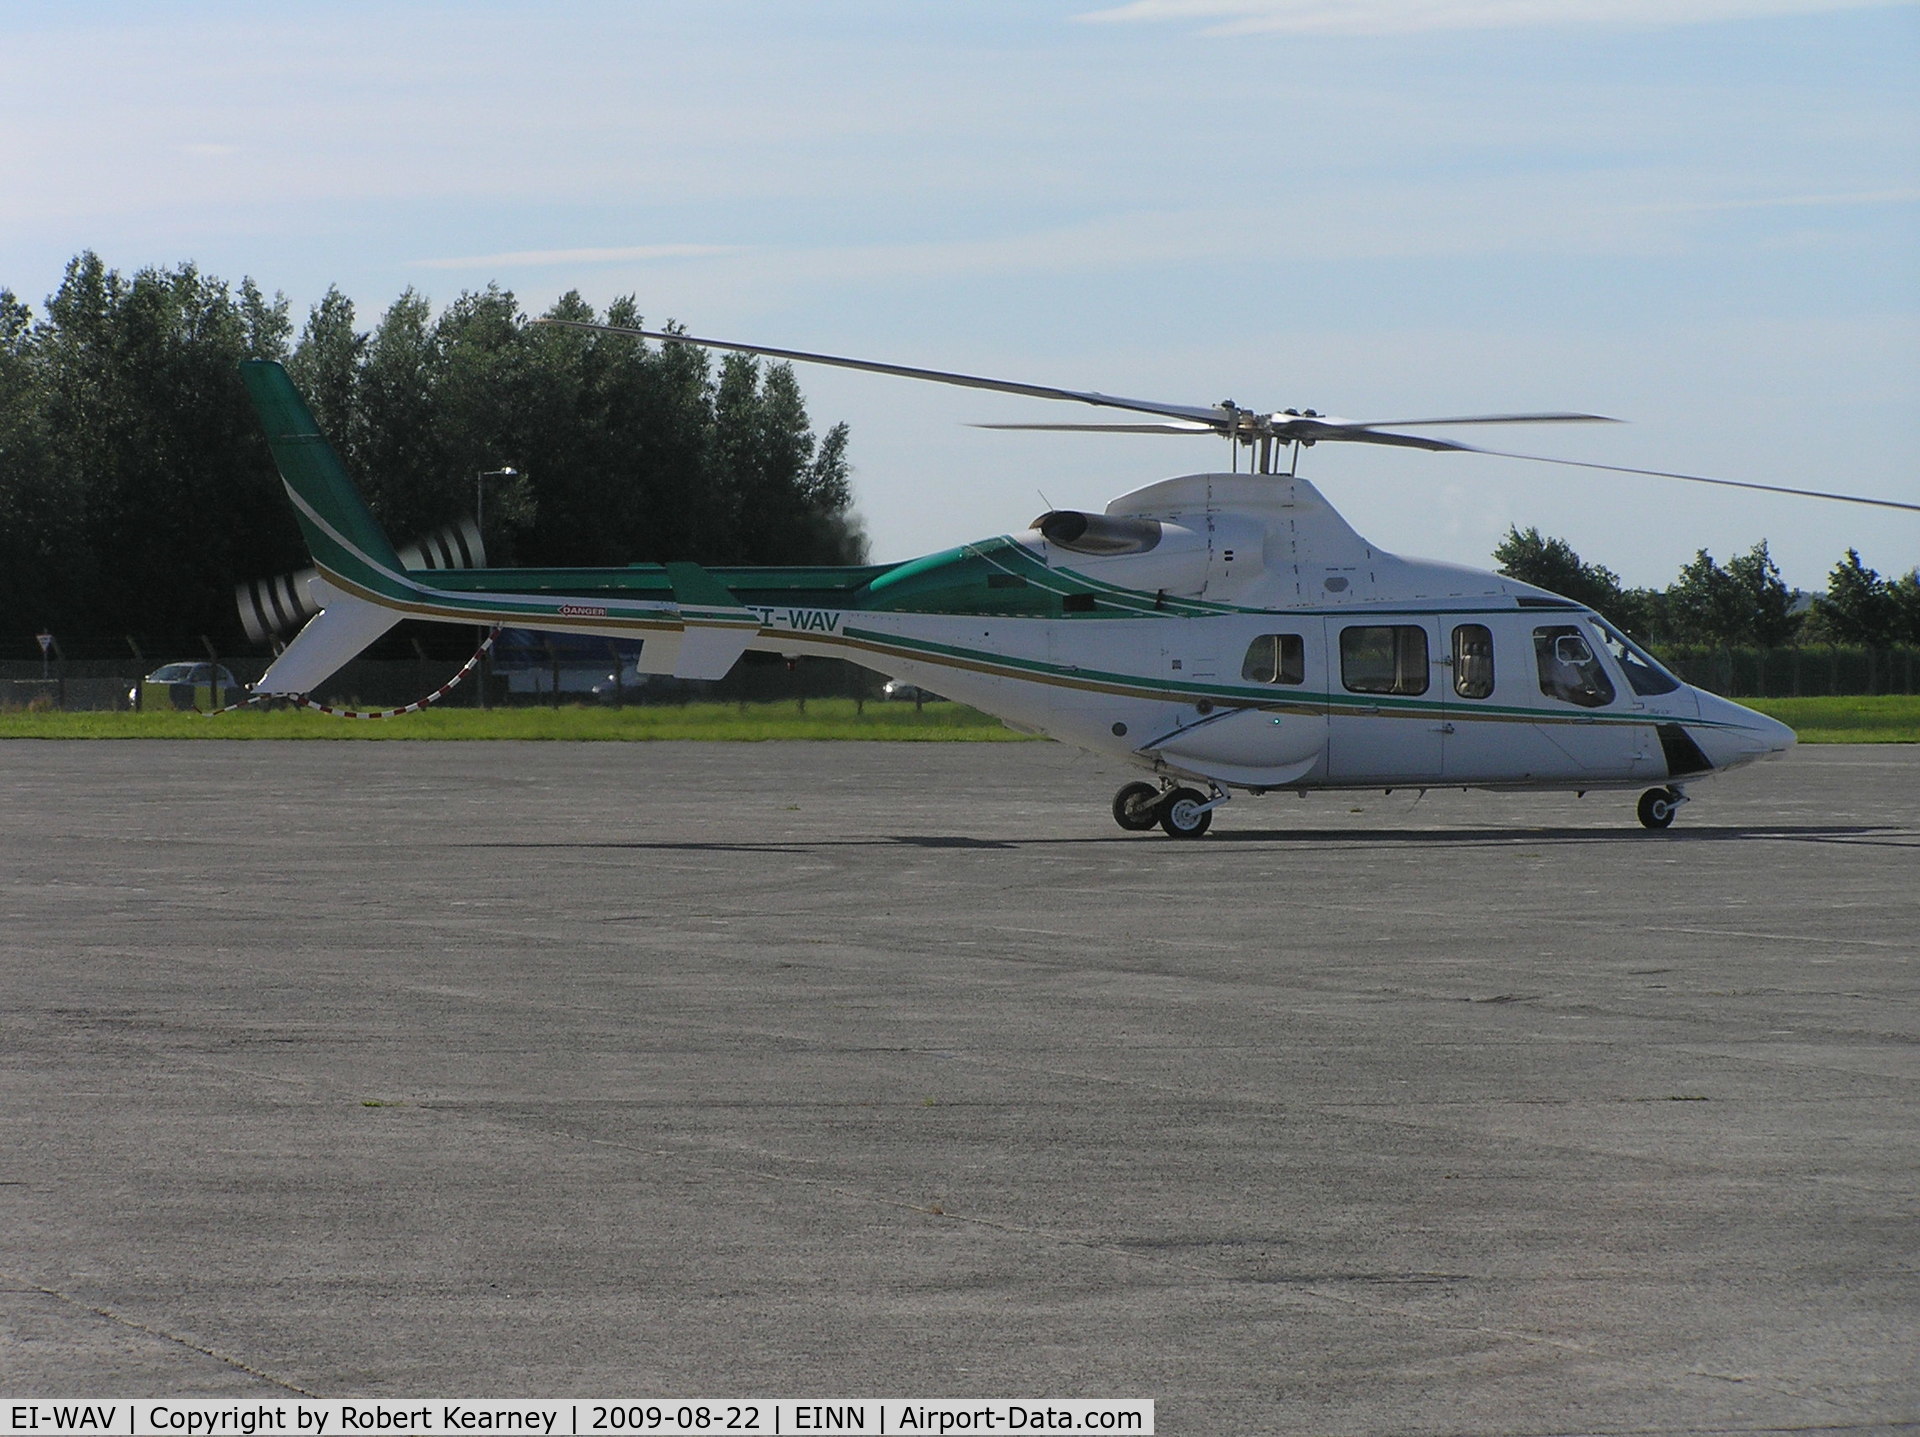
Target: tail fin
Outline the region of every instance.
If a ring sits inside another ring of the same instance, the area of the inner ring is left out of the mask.
[[[379,602],[404,599],[409,593],[401,561],[324,436],[282,366],[272,361],[247,361],[239,367],[320,575],[308,581],[312,599],[321,608],[254,687],[254,693],[306,693],[392,627],[404,614]],[[343,584],[362,591],[365,597],[345,590]]]
[[[314,600],[322,606],[252,688],[256,695],[306,695],[392,628],[403,617],[399,612],[347,596],[316,577],[311,582]]]
[[[398,597],[405,591],[398,583],[402,562],[315,422],[311,412],[282,366],[272,361],[246,361],[239,367],[313,557],[319,568],[380,594]]]

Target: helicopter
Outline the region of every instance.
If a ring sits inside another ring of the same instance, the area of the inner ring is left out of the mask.
[[[896,564],[806,568],[709,568],[688,562],[597,568],[432,567],[393,548],[280,364],[249,360],[241,372],[313,558],[306,609],[318,609],[253,687],[253,697],[304,696],[402,619],[522,627],[641,641],[638,671],[690,679],[722,678],[748,650],[838,658],[967,703],[1009,724],[1125,763],[1141,773],[1112,796],[1112,816],[1122,830],[1198,839],[1236,793],[1452,788],[1518,791],[1641,791],[1634,812],[1647,830],[1669,828],[1694,782],[1789,750],[1796,739],[1786,724],[1684,682],[1594,609],[1505,575],[1391,554],[1360,536],[1298,469],[1301,451],[1332,441],[1537,459],[1410,431],[1452,426],[1614,422],[1597,415],[1554,412],[1352,422],[1316,412],[1166,403],[630,327],[545,319],[547,324],[1119,410],[1132,417],[1118,423],[993,424],[983,428],[1221,436],[1232,443],[1233,469],[1171,477],[1116,498],[1099,512],[1049,508],[1024,529]],[[1919,504],[1570,460],[1555,463],[1917,511]]]

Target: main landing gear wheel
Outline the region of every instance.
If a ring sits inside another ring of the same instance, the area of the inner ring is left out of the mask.
[[[1197,838],[1208,831],[1213,817],[1212,809],[1205,806],[1208,800],[1196,790],[1182,787],[1173,789],[1159,803],[1158,820],[1165,834],[1177,838]]]
[[[1157,806],[1160,795],[1155,785],[1143,782],[1134,782],[1120,788],[1114,798],[1112,808],[1114,819],[1122,829],[1132,832],[1142,832],[1152,829],[1158,820]]]
[[[1639,822],[1645,827],[1652,830],[1662,830],[1671,826],[1676,812],[1683,798],[1676,790],[1666,788],[1649,790],[1642,794],[1638,802],[1637,811]]]

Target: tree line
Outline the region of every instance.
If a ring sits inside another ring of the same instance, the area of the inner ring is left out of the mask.
[[[76,256],[39,317],[10,291],[0,288],[0,628],[9,648],[44,627],[65,635],[211,635],[229,644],[238,631],[233,585],[303,567],[307,558],[236,370],[243,359],[282,360],[398,544],[481,508],[492,562],[537,565],[612,565],[685,558],[712,565],[860,563],[866,543],[850,507],[846,425],[816,437],[792,369],[731,355],[715,364],[704,351],[533,324],[498,286],[462,294],[440,312],[410,289],[364,328],[350,299],[330,288],[295,334],[287,301],[246,279],[233,287],[188,263],[122,276],[90,252]],[[1774,648],[1807,641],[1874,648],[1920,644],[1920,577],[1881,578],[1850,549],[1810,608],[1783,583],[1763,541],[1722,565],[1702,549],[1666,589],[1626,588],[1609,568],[1584,561],[1564,540],[1513,527],[1493,553],[1501,571],[1598,608],[1645,642]],[[571,292],[546,311],[551,317],[640,326],[635,300],[617,300],[603,316]]]
[[[1606,566],[1584,562],[1566,540],[1541,536],[1539,529],[1511,527],[1493,555],[1501,573],[1546,588],[1598,610],[1650,646],[1705,645],[1771,650],[1801,643],[1842,645],[1873,649],[1920,645],[1920,574],[1911,571],[1889,581],[1864,564],[1851,547],[1830,573],[1825,593],[1810,598],[1786,587],[1764,540],[1722,565],[1701,549],[1666,589],[1626,588]]]
[[[233,287],[187,263],[122,276],[90,252],[75,257],[39,317],[10,290],[0,289],[0,634],[15,635],[237,635],[234,584],[303,567],[308,560],[236,367],[246,358],[283,361],[397,544],[472,513],[479,483],[490,561],[534,565],[615,565],[682,558],[713,565],[861,563],[866,541],[851,510],[846,425],[816,436],[792,369],[733,355],[715,364],[703,350],[531,324],[508,290],[465,292],[436,315],[427,298],[409,289],[365,328],[349,298],[330,288],[296,334],[284,296],[268,297],[250,277]],[[571,292],[547,316],[638,327],[643,318],[631,297],[600,313]]]

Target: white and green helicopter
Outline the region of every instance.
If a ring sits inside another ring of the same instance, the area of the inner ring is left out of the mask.
[[[579,325],[607,332],[1105,407],[1151,417],[1136,423],[987,426],[1223,435],[1251,452],[1250,472],[1200,473],[1164,480],[1118,498],[1099,513],[1053,509],[1024,530],[898,564],[834,568],[704,568],[689,562],[602,569],[435,569],[404,561],[381,530],[282,367],[266,361],[242,369],[314,560],[314,615],[253,688],[255,696],[304,695],[404,618],[642,639],[639,671],[698,679],[723,677],[746,650],[840,658],[961,700],[1009,723],[1136,766],[1146,776],[1119,789],[1111,809],[1122,829],[1198,838],[1234,792],[1454,787],[1511,790],[1642,790],[1637,817],[1649,829],[1668,827],[1691,782],[1791,748],[1793,731],[1775,720],[1680,681],[1597,612],[1527,583],[1457,565],[1397,557],[1364,540],[1296,470],[1299,449],[1327,440],[1504,454],[1402,431],[1446,425],[1593,421],[1598,415],[1534,414],[1359,423],[1303,412],[1167,404],[653,331]],[[1917,505],[1683,475],[1664,476],[1920,511]]]

